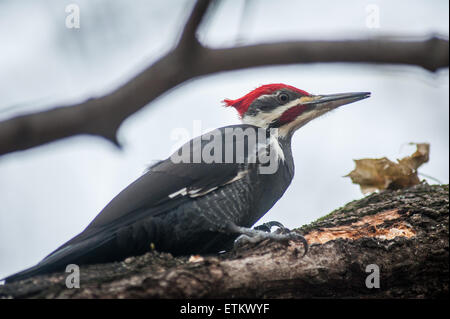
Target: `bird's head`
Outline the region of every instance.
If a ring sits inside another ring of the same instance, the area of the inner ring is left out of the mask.
[[[261,86],[242,97],[235,100],[228,99],[224,100],[225,105],[234,107],[238,111],[243,123],[265,128],[278,128],[280,137],[284,137],[290,135],[295,131],[313,119],[318,117],[340,106],[370,97],[370,92],[345,93],[326,95],[314,95],[307,92],[285,84],[269,84]]]

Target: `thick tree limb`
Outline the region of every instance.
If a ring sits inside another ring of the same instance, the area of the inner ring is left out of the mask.
[[[430,71],[435,71],[449,66],[449,55],[448,40],[435,37],[425,40],[397,40],[377,39],[353,41],[301,41],[261,44],[223,49],[212,49],[204,47],[196,40],[195,33],[207,10],[210,0],[200,0],[196,4],[185,26],[178,44],[174,49],[119,88],[107,95],[77,104],[63,107],[56,107],[46,111],[24,115],[0,122],[0,155],[19,150],[23,150],[67,137],[82,134],[101,136],[118,145],[116,134],[119,127],[126,118],[174,87],[192,78],[217,72],[234,70],[267,65],[275,65],[301,63],[343,62],[402,64],[420,66]]]
[[[448,297],[449,273],[449,203],[448,185],[443,186],[423,184],[402,190],[381,192],[350,203],[319,220],[300,229],[311,245],[308,254],[302,258],[303,244],[291,242],[287,245],[267,241],[255,246],[246,246],[219,256],[202,256],[174,258],[169,254],[154,252],[141,256],[128,258],[122,262],[99,265],[84,266],[80,268],[81,280],[79,289],[68,289],[65,285],[66,274],[56,274],[36,277],[20,282],[0,286],[0,298],[233,298],[306,298],[315,297],[352,298],[415,298]],[[366,282],[367,275],[366,267],[375,264],[380,268],[380,288],[367,289]]]

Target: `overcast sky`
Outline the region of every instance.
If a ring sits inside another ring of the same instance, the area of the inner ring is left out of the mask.
[[[240,122],[235,111],[220,104],[224,98],[238,98],[261,84],[286,83],[313,93],[372,92],[371,98],[344,107],[301,128],[292,141],[297,175],[286,194],[260,221],[278,220],[288,227],[298,227],[322,216],[352,200],[362,198],[359,187],[343,176],[354,168],[353,159],[386,156],[394,160],[415,151],[408,142],[427,142],[431,144],[430,161],[418,170],[447,184],[449,180],[449,122],[448,69],[432,75],[418,67],[347,64],[318,64],[259,68],[221,73],[196,79],[169,92],[127,120],[120,129],[119,137],[124,147],[121,152],[100,138],[82,136],[66,139],[40,147],[0,157],[0,278],[34,264],[82,230],[115,195],[144,172],[153,161],[168,157],[174,145],[173,132],[181,127],[192,132],[195,122],[205,130]],[[169,50],[175,41],[192,5],[192,1],[132,1],[120,0],[74,1],[48,0],[2,0],[0,6],[0,119],[57,105],[64,105],[107,93]],[[295,39],[333,39],[396,35],[426,36],[434,32],[448,37],[448,1],[324,1],[251,1],[246,14],[242,20],[243,0],[224,1],[202,26],[199,37],[207,46],[220,47],[242,44]],[[70,29],[65,26],[65,7],[76,3],[80,9],[80,29]]]

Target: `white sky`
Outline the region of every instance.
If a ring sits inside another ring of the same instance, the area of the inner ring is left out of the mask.
[[[372,91],[372,98],[342,108],[300,129],[292,141],[297,174],[286,194],[261,221],[277,220],[289,227],[297,227],[314,220],[352,200],[363,197],[357,186],[344,176],[354,168],[352,159],[385,156],[396,159],[415,151],[408,142],[429,142],[431,146],[431,161],[418,170],[445,183],[449,182],[449,123],[448,70],[431,74],[417,67],[337,64],[317,64],[260,68],[222,73],[196,79],[169,92],[127,120],[122,127],[119,136],[125,148],[121,152],[100,138],[74,137],[29,150],[0,157],[0,278],[34,264],[82,230],[115,195],[139,176],[152,161],[169,156],[175,141],[171,139],[171,132],[178,127],[192,130],[193,121],[200,121],[204,129],[238,123],[237,114],[231,109],[222,107],[220,101],[226,98],[237,98],[261,84],[280,82],[292,85],[313,93],[331,93]],[[133,1],[132,7],[127,0],[67,1],[54,0],[32,1],[3,0],[0,7],[0,120],[29,111],[76,102],[111,90],[167,51],[174,42],[191,5],[191,1]],[[200,37],[205,44],[216,47],[231,46],[237,43],[253,43],[291,39],[333,39],[363,37],[391,34],[424,36],[433,32],[448,36],[448,1],[253,1],[239,31],[242,1],[224,1],[201,30]],[[64,23],[66,16],[65,5],[76,2],[80,7],[81,29],[67,29]],[[367,28],[367,5],[376,5],[379,10],[379,28]]]

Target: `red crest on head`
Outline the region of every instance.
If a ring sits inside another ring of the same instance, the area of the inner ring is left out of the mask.
[[[273,84],[263,85],[255,89],[244,96],[238,99],[234,100],[226,99],[223,101],[226,106],[231,106],[235,108],[238,112],[241,117],[244,115],[248,108],[252,103],[256,99],[262,95],[268,94],[272,94],[272,93],[281,89],[285,88],[289,90],[298,92],[304,95],[311,95],[307,92],[296,88],[295,87],[279,83],[281,84]]]

